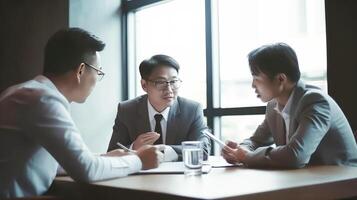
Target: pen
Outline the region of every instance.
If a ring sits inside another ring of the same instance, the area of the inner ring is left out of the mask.
[[[135,153],[135,151],[128,148],[122,144],[118,142],[116,144],[120,147],[125,151],[133,153]]]

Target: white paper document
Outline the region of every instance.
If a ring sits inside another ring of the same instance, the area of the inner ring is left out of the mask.
[[[218,138],[212,134],[209,130],[206,129],[202,131],[202,132],[217,143],[222,147],[224,147],[226,144]]]

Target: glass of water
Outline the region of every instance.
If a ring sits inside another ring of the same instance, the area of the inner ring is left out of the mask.
[[[182,141],[182,146],[183,162],[185,166],[185,175],[201,175],[202,173],[203,152],[203,145],[201,141],[184,141],[183,143]]]

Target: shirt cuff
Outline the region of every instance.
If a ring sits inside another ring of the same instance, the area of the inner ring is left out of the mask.
[[[142,167],[142,163],[140,159],[137,155],[128,155],[124,156],[118,157],[115,162],[112,163],[112,167],[115,168],[128,168],[128,174],[134,173],[140,171]]]
[[[170,162],[177,161],[178,159],[178,154],[176,152],[171,146],[165,145],[164,154],[164,162]]]

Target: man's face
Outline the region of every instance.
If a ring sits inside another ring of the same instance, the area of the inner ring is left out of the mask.
[[[82,75],[80,78],[80,82],[78,90],[78,98],[76,102],[81,103],[83,103],[91,93],[94,88],[99,77],[98,75],[98,71],[95,69],[91,67],[84,64],[85,65],[83,69]],[[99,69],[101,69],[100,55],[97,51],[96,54],[90,57],[86,62],[88,64]]]
[[[253,76],[252,87],[254,88],[258,98],[260,98],[263,102],[267,102],[278,96],[280,92],[279,88],[280,88],[279,80],[278,82],[275,77],[272,81],[266,74],[265,74],[261,72],[257,75],[251,75]]]
[[[173,68],[168,66],[161,66],[154,69],[151,74],[148,78],[148,80],[141,80],[142,87],[147,94],[150,102],[156,110],[160,112],[166,108],[172,105],[174,101],[177,97],[178,92],[178,88],[174,88],[171,84],[163,83],[167,81],[172,81],[179,80],[177,71]]]

